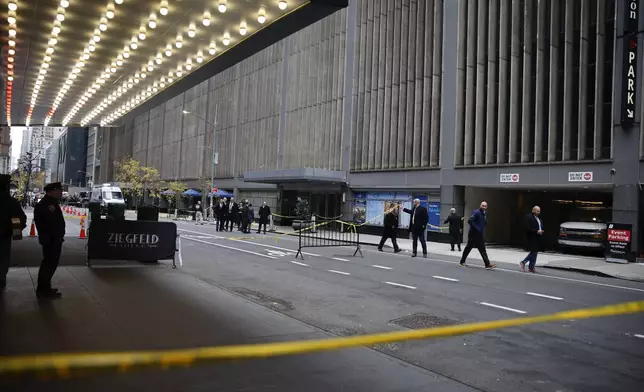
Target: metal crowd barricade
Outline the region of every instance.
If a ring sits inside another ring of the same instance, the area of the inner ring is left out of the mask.
[[[303,248],[333,247],[355,247],[354,257],[359,253],[361,257],[364,257],[361,250],[359,232],[359,227],[350,222],[331,219],[323,219],[318,217],[317,219],[307,220],[301,221],[301,228],[297,231],[299,243],[298,250],[296,257],[303,259]]]

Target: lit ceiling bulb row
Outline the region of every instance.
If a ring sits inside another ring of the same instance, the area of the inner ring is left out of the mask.
[[[7,21],[10,27],[9,34],[9,38],[8,59],[7,66],[6,99],[5,108],[6,106],[6,113],[7,125],[11,127],[11,116],[12,96],[14,73],[14,62],[15,50],[17,31],[17,17],[16,19],[17,4],[15,1],[11,0],[8,3],[8,14]]]
[[[139,77],[145,78],[144,70],[133,78],[126,82],[119,88],[117,93],[112,94],[100,104],[87,116],[83,119],[83,123],[87,124],[105,109],[110,104],[140,82]],[[183,76],[183,69],[190,71],[193,66],[191,58],[188,58],[184,65],[179,65],[174,73],[170,70],[167,80],[164,76],[158,82],[154,82],[152,90],[148,89],[141,95],[149,97],[150,91],[155,92],[159,87],[164,88],[166,83],[173,83],[175,73],[178,79]],[[103,124],[107,121],[111,121],[117,118],[125,111],[126,105],[115,111],[101,122]],[[266,23],[266,13],[264,7],[261,7],[257,15],[257,21],[261,24]],[[175,39],[175,47],[180,49],[183,45],[183,37],[180,32]],[[217,49],[216,44],[213,40],[208,48],[208,52],[211,56],[215,56]],[[243,36],[248,33],[248,28],[245,22],[241,22],[239,29],[239,33]],[[210,25],[210,14],[206,10],[202,19],[202,24],[206,26]],[[226,47],[230,44],[231,40],[230,34],[226,32],[221,40]],[[192,22],[188,29],[188,35],[193,38],[196,34],[196,27]],[[203,53],[200,49],[195,58],[196,62],[200,64],[204,61]],[[168,58],[172,55],[172,44],[167,44],[164,53]],[[221,1],[218,8],[221,13],[226,12],[226,1]],[[154,59],[157,64],[161,64],[163,56],[159,52]],[[279,8],[283,10],[287,8],[287,1],[280,1],[278,4]],[[153,68],[150,60],[147,70],[152,73]],[[136,99],[132,102],[136,103]]]
[[[80,72],[80,70],[90,58],[92,53],[95,51],[95,43],[99,43],[101,33],[107,31],[109,19],[113,19],[115,15],[115,5],[110,2],[107,6],[106,13],[99,18],[98,28],[94,29],[94,33],[88,44],[84,49],[75,66],[69,74],[67,79],[59,91],[49,112],[45,120],[45,126],[46,126],[69,90]],[[66,123],[69,117],[66,117],[64,122]],[[60,31],[59,26],[57,31]]]
[[[138,35],[132,37],[129,44],[125,46],[123,50],[117,55],[116,61],[111,63],[101,77],[97,78],[93,86],[89,88],[64,119],[63,124],[67,124],[87,102],[95,92],[99,90],[105,79],[110,78],[110,73],[114,73],[117,71],[117,67],[121,67],[123,64],[123,60],[130,57],[130,49],[133,51],[138,49],[139,41],[144,41],[147,37],[147,28],[143,25],[139,29]],[[153,29],[157,27],[157,20],[156,13],[152,12],[148,20],[148,26]],[[168,5],[167,1],[163,0],[158,11],[163,15],[167,15],[168,11]],[[148,64],[144,69],[149,69],[153,67],[149,61]],[[118,4],[123,3],[121,2],[114,1]],[[145,73],[143,73],[143,78],[145,78]]]
[[[182,67],[181,63],[177,68],[176,72],[170,71],[167,78],[163,76],[158,80],[153,82],[120,107],[114,110],[109,116],[102,119],[100,124],[106,124],[111,122],[130,110],[131,108],[136,107],[140,103],[153,94],[166,87],[166,85],[174,82],[175,75],[179,78],[184,76],[183,69],[190,71],[193,66],[192,59],[190,56]],[[196,55],[195,59],[197,63],[201,64],[204,60],[203,50],[199,50]],[[83,120],[83,124],[88,124],[100,111],[97,110]],[[209,46],[209,53],[213,56],[216,52],[216,45],[214,41]],[[111,103],[115,99],[109,98],[107,104]],[[98,108],[103,109],[107,106],[102,104]],[[128,85],[129,89],[134,85]],[[121,93],[120,87],[118,92]]]
[[[69,5],[69,0],[61,0],[57,11],[56,20],[52,29],[43,61],[33,90],[29,108],[27,114],[25,124],[29,126],[33,110],[36,104],[40,89],[45,78],[51,57],[54,52],[54,48],[58,42],[56,38],[61,30],[62,23],[65,18],[65,10]]]

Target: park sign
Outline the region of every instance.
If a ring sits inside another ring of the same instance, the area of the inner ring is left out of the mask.
[[[623,50],[622,77],[622,94],[621,123],[623,128],[630,128],[635,121],[636,101],[637,72],[638,52],[638,16],[639,12],[637,0],[625,0],[624,21],[624,34],[623,38],[624,44]]]

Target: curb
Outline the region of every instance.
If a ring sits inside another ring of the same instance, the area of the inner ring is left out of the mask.
[[[541,268],[546,268],[558,270],[575,272],[590,275],[602,277],[613,278],[627,281],[638,282],[644,282],[644,278],[630,278],[617,275],[614,275],[599,271],[582,269],[578,268],[571,267],[555,266],[545,265]]]

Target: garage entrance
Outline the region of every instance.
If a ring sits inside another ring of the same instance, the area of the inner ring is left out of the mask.
[[[554,188],[544,189],[511,189],[467,187],[465,191],[465,212],[466,218],[484,200],[488,202],[488,225],[486,237],[489,244],[504,245],[516,247],[523,247],[525,238],[524,227],[525,216],[530,212],[533,206],[537,205],[541,207],[541,216],[544,227],[544,250],[554,250],[560,248],[557,241],[562,223],[569,222],[570,226],[583,228],[598,226],[593,224],[607,223],[612,217],[612,188],[598,188],[594,189],[578,188],[558,189]]]

